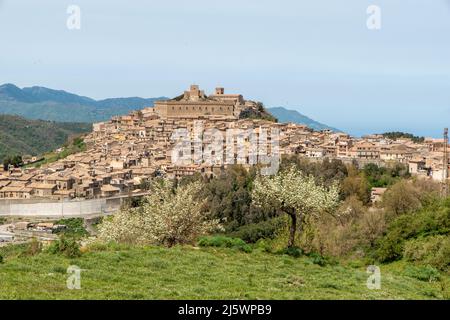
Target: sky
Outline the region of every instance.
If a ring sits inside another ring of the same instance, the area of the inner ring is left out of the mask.
[[[296,110],[314,119],[355,135],[389,131],[406,131],[421,135],[438,137],[450,123],[450,0],[313,0],[281,0],[277,1],[257,0],[167,0],[163,1],[87,0],[0,0],[0,83],[13,83],[20,87],[37,85],[64,90],[97,99],[113,97],[139,96],[143,97],[176,96],[194,83],[210,93],[217,86],[225,87],[226,92],[243,94],[245,98],[264,102],[267,107],[282,106]],[[66,26],[68,5],[78,5],[81,11],[80,30],[70,30]],[[381,10],[381,30],[369,30],[366,23],[369,15],[366,8],[376,4]]]

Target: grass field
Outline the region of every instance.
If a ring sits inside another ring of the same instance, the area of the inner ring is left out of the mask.
[[[422,281],[408,275],[406,264],[400,263],[381,266],[382,281],[380,290],[369,290],[366,286],[367,275],[363,264],[323,266],[315,265],[309,257],[296,258],[284,255],[276,255],[255,250],[251,253],[246,253],[232,249],[212,248],[175,247],[170,249],[157,247],[143,247],[135,248],[112,246],[85,253],[80,257],[71,259],[63,256],[43,253],[32,256],[18,256],[13,253],[3,252],[4,261],[0,266],[0,299],[7,299],[441,299],[447,297],[441,281]],[[67,268],[71,265],[78,265],[81,269],[81,290],[70,290],[66,288]],[[444,281],[449,277],[442,275]]]

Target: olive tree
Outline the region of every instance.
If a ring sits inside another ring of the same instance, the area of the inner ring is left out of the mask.
[[[276,209],[278,212],[286,214],[290,217],[291,223],[288,243],[288,247],[293,247],[295,243],[295,238],[298,227],[301,233],[302,224],[304,220],[305,215],[317,215],[334,208],[339,204],[339,189],[336,182],[329,187],[318,184],[313,176],[304,174],[291,166],[285,170],[281,171],[276,176],[259,176],[256,178],[252,192],[252,197],[253,201],[256,206],[270,206]]]

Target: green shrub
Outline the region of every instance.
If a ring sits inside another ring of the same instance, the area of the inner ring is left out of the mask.
[[[3,255],[0,254],[0,264],[3,264],[4,260]]]
[[[301,256],[303,252],[302,251],[300,248],[296,247],[289,247],[284,249],[283,249],[278,252],[280,254],[284,254],[297,258]]]
[[[235,248],[248,253],[252,251],[252,247],[247,244],[246,243],[246,242],[241,239],[237,238],[232,238],[224,236],[212,236],[210,237],[203,237],[199,239],[198,244],[199,246],[204,247],[218,247],[231,248]]]
[[[450,236],[434,236],[432,237],[428,237],[421,239],[417,239],[411,240],[405,243],[404,253],[403,254],[406,260],[431,266],[444,271],[450,267]]]
[[[67,229],[64,229],[58,232],[59,234],[63,234],[67,236],[72,236],[78,238],[85,237],[83,236],[88,236],[89,234],[84,227],[84,222],[83,218],[69,218],[67,219],[62,219],[56,222],[56,224],[62,225],[66,225]]]
[[[430,266],[408,266],[405,271],[405,275],[423,281],[431,282],[440,280],[440,275],[439,271],[434,268]]]
[[[235,231],[227,234],[228,236],[242,239],[243,240],[248,243],[255,243],[261,239],[274,239],[276,236],[278,231],[286,225],[286,220],[282,217],[278,217],[269,220],[251,224],[245,225],[240,227]]]
[[[75,239],[62,236],[59,240],[54,241],[48,248],[48,252],[52,253],[53,254],[63,254],[70,258],[72,258],[79,257],[81,254],[80,247],[78,243]]]
[[[260,249],[264,252],[271,253],[273,250],[272,244],[270,240],[264,239],[259,239],[255,245],[256,248]]]
[[[246,244],[241,247],[239,247],[240,250],[246,253],[250,253],[254,250],[253,249],[250,245]]]
[[[310,253],[309,256],[314,264],[316,264],[320,266],[324,266],[328,264],[326,259],[321,255],[317,253]]]
[[[402,215],[395,219],[388,227],[387,233],[377,241],[375,258],[383,262],[393,261],[403,257],[405,246],[405,241],[418,238],[424,238],[432,236],[443,235],[447,236],[450,232],[450,201],[444,201],[439,203],[429,206],[415,213]]]

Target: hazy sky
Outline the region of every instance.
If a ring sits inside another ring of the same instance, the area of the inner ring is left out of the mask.
[[[411,131],[417,134],[439,136],[444,126],[450,126],[450,0],[300,0],[285,1],[245,0],[138,1],[100,0],[0,0],[0,83],[13,83],[21,87],[37,85],[60,89],[95,98],[134,96],[176,96],[194,82],[210,92],[220,84],[229,92],[243,93],[246,98],[263,101],[267,106],[283,106],[295,109],[317,120],[355,134],[393,130]],[[366,8],[372,4],[379,5],[382,11],[381,31],[368,30]],[[73,3],[81,8],[81,30],[67,30],[67,7]]]

